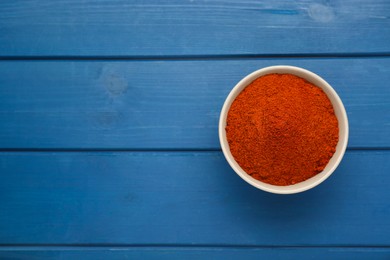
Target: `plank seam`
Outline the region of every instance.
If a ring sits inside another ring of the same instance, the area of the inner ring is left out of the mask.
[[[292,58],[297,59],[302,58],[306,59],[329,58],[379,58],[390,57],[390,52],[376,52],[374,53],[313,53],[307,54],[303,53],[293,54],[244,54],[218,55],[181,55],[141,56],[126,55],[110,56],[87,56],[67,55],[39,56],[0,56],[0,61],[71,61],[75,60],[86,61],[102,60],[109,61],[158,61],[162,60],[173,61],[212,60],[223,60],[246,59],[279,59]]]
[[[26,152],[82,152],[146,152],[144,153],[151,152],[222,152],[221,148],[191,148],[187,149],[183,148],[137,148],[133,149],[121,148],[1,148],[0,152],[9,152],[13,153]],[[390,151],[390,147],[351,147],[346,149],[348,151]]]
[[[131,248],[135,249],[150,248],[186,248],[197,249],[218,248],[225,249],[223,248],[240,249],[291,249],[314,248],[331,248],[350,249],[367,248],[390,249],[390,245],[277,245],[266,246],[256,245],[211,245],[175,244],[9,244],[11,245],[4,244],[0,244],[0,250],[8,249],[25,248],[25,249],[44,248],[52,249],[65,248],[85,249],[88,248],[94,249],[109,248]]]

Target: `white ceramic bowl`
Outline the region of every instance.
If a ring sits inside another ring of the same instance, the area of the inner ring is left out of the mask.
[[[268,192],[280,194],[290,194],[302,192],[317,186],[330,176],[335,170],[343,157],[347,146],[349,130],[347,115],[343,103],[333,88],[323,79],[312,72],[298,67],[290,66],[271,66],[256,71],[248,75],[244,78],[232,89],[225,102],[222,109],[219,122],[219,137],[223,153],[230,165],[239,176],[248,183],[257,188]],[[339,128],[339,140],[336,147],[336,151],[323,171],[305,181],[293,185],[285,186],[278,186],[265,183],[253,178],[244,171],[235,160],[230,151],[229,145],[227,141],[225,128],[226,126],[227,115],[231,105],[234,100],[245,87],[261,76],[273,73],[285,74],[286,73],[295,75],[305,79],[310,82],[319,87],[324,91],[330,100],[334,108],[335,114],[338,120]]]

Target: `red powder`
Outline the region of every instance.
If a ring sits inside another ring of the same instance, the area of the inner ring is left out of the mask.
[[[232,104],[228,113],[226,129],[227,138],[232,155],[243,170],[254,178],[270,184],[282,186],[296,184],[312,177],[323,170],[333,155],[338,141],[338,121],[336,117],[330,100],[320,88],[299,77],[289,74],[269,74],[256,79],[239,94]]]

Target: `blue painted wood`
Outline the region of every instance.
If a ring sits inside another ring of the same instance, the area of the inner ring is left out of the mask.
[[[289,1],[177,1],[88,1],[62,0],[54,2],[34,0],[0,1],[0,88],[0,195],[0,258],[30,259],[34,258],[135,259],[264,258],[336,258],[389,259],[390,231],[389,208],[390,126],[390,93],[388,83],[390,79],[390,2],[385,0],[331,1],[322,2],[309,0]],[[234,174],[219,151],[190,152],[191,149],[218,149],[217,124],[219,111],[227,94],[238,80],[255,69],[274,64],[290,64],[304,67],[320,74],[334,86],[344,101],[350,121],[351,132],[348,152],[340,167],[330,179],[311,191],[289,196],[278,196],[262,192],[251,187]],[[185,149],[189,152],[96,152],[95,149]],[[23,149],[90,149],[90,152],[23,152]],[[291,57],[328,56],[314,59],[279,58],[275,57]],[[50,61],[24,61],[30,57],[54,59]],[[123,58],[122,61],[98,60],[103,57]],[[88,57],[89,61],[76,61],[71,58]],[[265,59],[251,59],[256,55],[269,57]],[[3,61],[7,58],[21,58],[17,61]],[[22,152],[3,152],[9,148]],[[152,56],[154,59],[133,59]],[[273,246],[299,246],[294,248]]]
[[[0,148],[63,148],[154,149],[215,149],[219,148],[217,129],[219,114],[225,98],[236,83],[247,74],[261,67],[278,64],[287,64],[301,66],[317,73],[325,78],[339,93],[345,104],[350,122],[350,136],[349,147],[390,147],[390,114],[385,112],[390,110],[390,58],[348,58],[346,59],[267,59],[148,61],[74,61],[70,62],[66,61],[6,61],[0,62]]]
[[[56,248],[50,249],[32,248],[12,248],[0,249],[0,258],[7,259],[91,259],[95,260],[102,259],[155,259],[159,260],[164,259],[224,259],[228,260],[243,259],[319,259],[389,259],[390,255],[390,248],[290,248],[216,248],[212,247],[208,248],[197,248],[185,247],[175,248],[154,247],[128,248],[124,247],[100,248]]]
[[[382,151],[348,151],[338,170],[326,181],[312,190],[299,194],[284,196],[262,192],[245,183],[230,168],[220,152],[31,152],[9,152],[0,154],[0,244],[87,244],[166,245],[210,245],[301,246],[316,245],[335,246],[390,246],[389,200],[390,196],[389,184],[390,150]]]
[[[89,1],[81,3],[77,0],[47,1],[37,0],[21,1],[0,1],[0,56],[46,56],[59,55],[92,56],[114,56],[215,55],[325,53],[365,53],[390,52],[390,2],[386,0],[315,1],[311,0],[248,1],[230,0],[208,1],[190,1],[172,0],[163,2],[156,0],[146,2],[117,0],[113,1]]]

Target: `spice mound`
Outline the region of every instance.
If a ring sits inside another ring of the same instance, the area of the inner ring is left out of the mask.
[[[335,152],[339,136],[338,120],[335,115],[333,107],[329,99],[322,89],[301,78],[291,74],[269,74],[258,78],[246,87],[236,98],[231,105],[227,118],[226,133],[231,153],[236,161],[247,174],[260,181],[274,185],[283,186],[292,185],[306,180],[321,172],[326,166]]]

